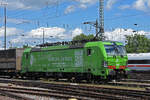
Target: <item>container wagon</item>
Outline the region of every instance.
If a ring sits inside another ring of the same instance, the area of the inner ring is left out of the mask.
[[[16,49],[2,50],[0,50],[0,75],[13,76],[14,76],[18,73],[20,72],[21,68],[22,54],[23,56],[24,49],[20,48],[18,48]]]

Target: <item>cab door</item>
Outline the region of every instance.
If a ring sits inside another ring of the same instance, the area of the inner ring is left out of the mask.
[[[85,59],[86,63],[86,71],[89,72],[96,72],[96,71],[98,67],[101,68],[99,67],[101,62],[100,59],[101,61],[99,54],[100,56],[100,52],[98,48],[99,47],[89,47],[85,48],[86,53],[85,51],[86,55],[85,53],[86,58],[85,56],[86,61]]]
[[[92,64],[93,60],[92,53],[92,48],[86,48],[85,51],[86,51],[85,54],[86,58],[85,56],[86,62],[86,72],[91,72]]]

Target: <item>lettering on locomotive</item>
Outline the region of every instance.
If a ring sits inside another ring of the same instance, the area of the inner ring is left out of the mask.
[[[75,51],[75,67],[83,67],[83,50],[77,50],[79,51]]]

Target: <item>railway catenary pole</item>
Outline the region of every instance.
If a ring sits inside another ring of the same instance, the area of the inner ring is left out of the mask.
[[[101,39],[101,40],[105,40],[104,33],[104,0],[99,0],[99,4],[100,8],[99,6],[99,12],[100,24],[99,31],[100,35],[99,35]]]
[[[99,0],[99,24],[98,23],[97,21],[97,25],[98,24],[96,27],[98,28],[97,31],[98,31],[95,37],[94,36],[94,41],[96,39],[104,41],[102,40],[105,40],[104,31],[104,0]],[[99,28],[99,31],[98,30]]]
[[[6,5],[4,5],[4,25],[5,23],[4,32],[4,50],[6,50],[7,41],[6,43],[7,40],[6,39],[6,26],[7,22],[6,13]]]
[[[6,38],[7,38],[6,35],[6,30],[7,26],[6,28],[7,22],[7,17],[6,13],[7,15],[6,10],[7,3],[0,2],[2,3],[0,5],[4,6],[4,50],[6,50],[7,41]]]

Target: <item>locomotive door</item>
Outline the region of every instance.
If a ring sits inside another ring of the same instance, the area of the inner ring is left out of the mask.
[[[86,48],[85,52],[86,50],[85,54],[86,52],[85,56],[87,57],[85,57],[86,61],[86,72],[91,72],[91,69],[93,65],[92,64],[92,63],[94,59],[92,57],[92,48]]]
[[[89,47],[85,49],[86,51],[85,57],[86,55],[85,59],[86,63],[86,72],[90,73],[94,73],[99,72],[97,71],[101,68],[99,67],[97,67],[101,64],[100,59],[101,61],[100,57],[101,59],[100,53],[99,51],[98,53],[99,49],[98,47]]]

